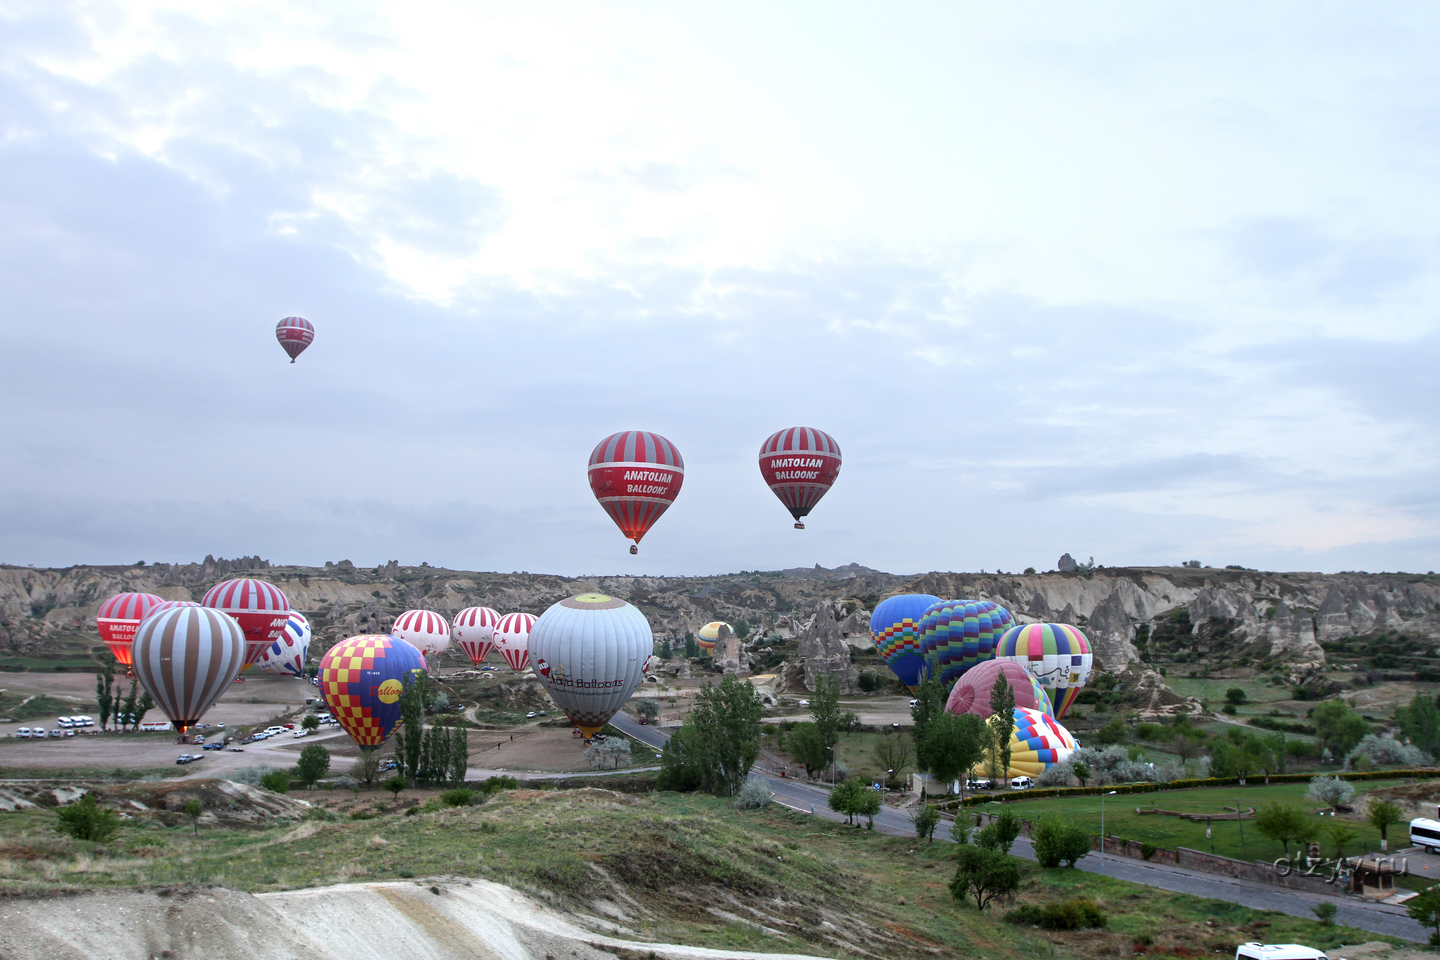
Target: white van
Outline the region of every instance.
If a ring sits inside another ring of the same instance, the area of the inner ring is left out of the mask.
[[[1440,852],[1440,821],[1426,818],[1417,818],[1410,821],[1409,836],[1411,846],[1422,848],[1432,853]]]
[[[1256,942],[1250,942],[1237,947],[1235,956],[1236,960],[1327,960],[1327,955],[1323,952],[1306,946],[1294,944],[1285,944],[1267,945]]]
[[[1011,779],[1010,784],[1011,789],[1027,789],[1033,786],[1034,782],[1032,778],[1028,776],[1020,776]]]
[[[47,732],[45,728],[33,728],[30,733],[31,738],[44,738],[47,736]]]
[[[57,718],[57,725],[63,729],[68,729],[74,726],[73,718],[66,716],[68,717],[61,717]]]
[[[16,736],[20,738],[31,738],[31,730],[27,727],[20,727],[16,732]]]
[[[88,715],[82,715],[71,718],[77,725],[85,727],[93,727],[94,721],[92,717]]]

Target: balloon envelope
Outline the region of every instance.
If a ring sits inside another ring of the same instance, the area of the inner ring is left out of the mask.
[[[114,595],[102,603],[97,613],[97,629],[103,641],[120,664],[128,667],[132,664],[132,644],[138,625],[164,601],[161,597],[146,593],[127,592]]]
[[[733,628],[727,623],[720,621],[715,621],[706,624],[697,631],[696,637],[701,653],[705,655],[714,656],[716,643],[726,639],[734,634]]]
[[[278,322],[276,329],[277,340],[290,358],[292,363],[310,345],[314,338],[314,326],[308,321],[299,317],[287,317]]]
[[[245,658],[246,640],[242,629],[234,619],[219,611],[190,605],[153,613],[139,625],[133,645],[133,667],[136,678],[181,733],[196,723],[219,698],[239,674]]]
[[[979,664],[965,673],[952,688],[946,704],[946,710],[957,715],[968,713],[982,717],[991,717],[990,698],[998,676],[1003,674],[1014,695],[1014,706],[1027,708],[1053,715],[1051,702],[1046,692],[1023,667],[1009,661],[991,660]]]
[[[530,658],[528,641],[530,632],[537,618],[527,613],[513,613],[503,616],[495,628],[494,636],[495,646],[512,670],[523,671],[529,666]]]
[[[244,631],[246,640],[246,666],[254,664],[269,645],[282,637],[284,626],[290,611],[290,603],[284,593],[274,585],[255,579],[242,578],[224,581],[211,588],[202,599],[202,606],[222,611],[236,620]]]
[[[438,654],[449,646],[451,637],[451,627],[445,618],[439,614],[426,610],[410,610],[401,614],[396,620],[390,632],[391,636],[405,641],[426,655]]]
[[[970,668],[993,657],[995,646],[1000,637],[1015,621],[1009,611],[992,601],[954,600],[937,602],[923,613],[919,627],[922,650],[927,666],[948,689]]]
[[[472,663],[478,666],[494,647],[494,630],[500,619],[498,612],[488,607],[469,607],[460,611],[453,620],[451,626],[451,638],[460,646]]]
[[[1007,777],[1025,776],[1038,777],[1048,767],[1069,759],[1078,745],[1069,731],[1054,718],[1039,711],[1017,707],[1014,711],[1014,724],[1011,742],[1011,760]]]
[[[1056,718],[1063,717],[1075,700],[1080,690],[1087,682],[1093,667],[1093,656],[1087,638],[1072,625],[1043,623],[1011,627],[998,641],[995,653],[996,658],[1015,662],[1025,667],[1042,687],[1049,690]]]
[[[588,739],[606,725],[642,680],[644,663],[653,650],[653,636],[645,616],[631,604],[604,594],[578,594],[553,605],[536,620],[529,634],[532,669],[551,697]]]
[[[873,640],[882,658],[904,685],[913,689],[919,682],[925,663],[922,655],[918,624],[925,610],[941,599],[935,596],[916,594],[904,594],[888,598],[878,604],[871,618],[870,628]]]
[[[331,714],[363,750],[377,750],[392,732],[401,715],[400,699],[407,677],[426,670],[424,658],[417,649],[404,641],[388,636],[369,635],[353,637],[339,642],[322,657],[318,672],[319,688]]]
[[[760,449],[759,466],[765,482],[794,517],[796,528],[803,529],[801,521],[833,485],[841,467],[841,452],[833,437],[821,431],[806,427],[791,427],[777,432],[767,439]]]
[[[267,674],[297,676],[303,672],[312,633],[307,619],[297,611],[292,610],[287,618],[282,638],[272,643],[262,654],[256,665]]]
[[[677,497],[683,483],[684,465],[681,455],[672,443],[658,434],[639,430],[618,432],[602,440],[591,453],[588,468],[589,480],[594,496],[626,537],[634,541],[630,552],[635,553],[640,540]]]

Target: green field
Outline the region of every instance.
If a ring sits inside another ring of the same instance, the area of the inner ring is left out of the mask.
[[[1270,860],[1283,855],[1282,844],[1260,836],[1252,821],[1217,821],[1212,824],[1212,838],[1205,839],[1206,824],[1158,814],[1139,815],[1136,809],[1159,809],[1188,813],[1221,814],[1238,803],[1248,809],[1269,802],[1292,802],[1310,810],[1319,806],[1306,799],[1308,783],[1266,785],[1256,777],[1247,786],[1164,791],[1148,794],[1117,795],[1105,798],[1105,832],[1109,835],[1148,843],[1167,848],[1183,847],[1235,858]],[[1029,820],[1052,812],[1073,818],[1097,835],[1101,825],[1101,799],[1097,796],[1019,800],[1005,805]],[[1338,819],[1357,829],[1358,837],[1347,846],[1346,855],[1380,848],[1380,833],[1366,821],[1342,816]],[[1391,828],[1389,839],[1391,848],[1407,846],[1404,824]],[[1407,781],[1369,781],[1357,786],[1357,799],[1363,791],[1399,785]],[[1325,855],[1333,855],[1334,849],[1321,838]],[[1332,818],[1316,816],[1317,825],[1330,823]]]

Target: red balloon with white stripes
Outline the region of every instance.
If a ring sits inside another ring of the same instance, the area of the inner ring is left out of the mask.
[[[244,632],[246,645],[245,669],[255,663],[270,644],[282,638],[290,607],[288,597],[277,587],[264,581],[247,578],[239,578],[224,581],[211,588],[202,599],[201,606],[222,611],[236,620]]]
[[[102,640],[112,653],[119,664],[129,667],[132,663],[131,647],[138,625],[159,605],[164,603],[163,598],[149,593],[126,592],[110,597],[100,607],[97,613],[97,628]]]
[[[684,476],[684,464],[680,453],[670,441],[655,433],[635,430],[616,433],[599,442],[589,458],[588,475],[593,494],[619,528],[625,537],[633,541],[629,552],[638,553],[638,544],[655,522],[673,503],[681,488]]]
[[[512,670],[523,671],[529,667],[529,633],[537,618],[527,613],[511,613],[501,618],[495,630],[494,636],[495,646]]]
[[[451,628],[446,618],[432,611],[415,609],[404,612],[396,620],[390,632],[390,636],[408,642],[426,656],[437,654],[448,648],[451,638]]]
[[[207,607],[181,606],[149,615],[138,628],[133,646],[135,676],[181,734],[198,721],[237,677],[244,663],[248,641],[241,626],[229,615]]]
[[[302,317],[285,317],[277,324],[276,331],[277,340],[290,358],[292,363],[314,340],[314,326]]]
[[[841,465],[841,451],[832,437],[825,432],[807,427],[792,427],[775,433],[764,442],[759,455],[759,466],[766,483],[793,516],[795,529],[805,529],[802,520],[828,491],[837,478]]]
[[[479,666],[494,647],[494,630],[500,619],[498,612],[489,607],[470,607],[462,610],[456,615],[451,624],[451,636],[475,665]]]

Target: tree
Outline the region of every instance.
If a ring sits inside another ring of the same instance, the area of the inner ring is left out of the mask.
[[[1440,711],[1433,700],[1422,693],[1416,692],[1409,705],[1396,709],[1395,718],[1407,738],[1418,748],[1432,756],[1440,755]]]
[[[685,724],[673,734],[666,743],[662,753],[661,770],[657,782],[657,789],[685,792],[700,789],[705,780],[705,762],[702,748],[697,744],[698,734],[693,725]]]
[[[926,736],[918,752],[919,760],[937,780],[947,785],[958,777],[963,784],[971,769],[984,757],[986,749],[986,724],[980,717],[968,714],[958,716],[947,711],[932,720],[927,726]]]
[[[468,733],[464,727],[458,725],[452,728],[449,756],[450,765],[449,770],[449,781],[456,784],[464,783],[468,773]]]
[[[1011,740],[1014,730],[1014,691],[1003,672],[998,674],[990,695],[991,716],[987,722],[992,760],[992,776],[998,779],[1007,777],[1011,759]]]
[[[856,808],[856,815],[867,817],[867,828],[873,830],[873,824],[874,816],[880,812],[882,805],[882,795],[874,789],[867,789],[862,792],[861,800]]]
[[[194,835],[198,837],[198,819],[204,812],[204,807],[200,800],[192,798],[185,802],[182,811],[185,815],[191,818]]]
[[[662,642],[660,654],[660,658],[668,661],[673,658],[674,654],[670,638],[666,637]]]
[[[1225,699],[1228,704],[1239,706],[1248,702],[1248,698],[1244,689],[1236,687],[1226,689]]]
[[[1348,822],[1332,820],[1321,829],[1326,840],[1334,846],[1336,859],[1344,858],[1344,849],[1347,844],[1354,841],[1358,836],[1358,830]]]
[[[1009,810],[1002,810],[991,823],[981,829],[976,838],[976,845],[997,850],[1007,855],[1020,831],[1021,826],[1019,817]]]
[[[303,749],[296,764],[296,771],[299,778],[307,787],[313,788],[314,783],[323,777],[328,772],[330,765],[330,753],[325,747],[317,743],[312,743]]]
[[[658,701],[649,698],[637,701],[634,706],[637,716],[644,718],[648,723],[653,723],[659,718],[661,711],[661,707]]]
[[[305,731],[313,732],[319,729],[320,723],[318,716],[314,714],[308,714],[301,720],[301,726]]]
[[[367,788],[372,786],[379,773],[379,757],[377,752],[373,750],[362,750],[351,770],[351,775],[360,781],[364,782]]]
[[[1053,868],[1063,865],[1073,868],[1078,860],[1090,853],[1092,847],[1090,834],[1085,828],[1069,818],[1054,815],[1040,818],[1032,829],[1031,838],[1037,860],[1042,867]]]
[[[1432,886],[1406,902],[1405,906],[1408,916],[1424,926],[1434,928],[1429,940],[1431,947],[1440,947],[1440,890],[1436,886]]]
[[[748,636],[752,627],[744,618],[737,618],[732,625],[733,630],[737,638],[744,641]]]
[[[382,783],[380,787],[392,792],[392,799],[398,799],[398,794],[404,790],[410,787],[410,781],[403,775],[398,773]]]
[[[1332,925],[1335,917],[1339,909],[1334,903],[1328,902],[1319,903],[1312,907],[1312,911],[1322,925],[1327,926]]]
[[[924,839],[933,844],[933,835],[941,819],[939,811],[932,804],[922,804],[913,811],[911,815],[912,822],[918,839]]]
[[[138,688],[136,683],[132,680],[129,692],[124,701],[122,710],[119,711],[122,719],[122,728],[138,729]]]
[[[1323,702],[1315,707],[1311,715],[1319,742],[1336,757],[1346,756],[1370,730],[1369,724],[1344,701],[1334,699]]]
[[[1096,743],[1107,745],[1122,743],[1128,736],[1128,730],[1123,720],[1118,716],[1113,718],[1092,736]]]
[[[1311,778],[1306,798],[1331,808],[1332,813],[1338,813],[1340,807],[1348,804],[1354,794],[1354,787],[1348,782],[1335,777],[1320,775]]]
[[[88,792],[77,801],[57,809],[56,831],[70,836],[75,839],[102,843],[112,838],[119,831],[121,823],[116,811],[100,806],[93,792]]]
[[[734,796],[745,781],[759,753],[763,704],[752,683],[727,675],[718,685],[706,683],[697,694],[695,705],[682,724],[681,732],[688,728],[692,733],[677,744],[673,735],[662,757],[662,777],[667,766],[674,769],[676,775],[663,777],[667,784],[698,775],[700,789],[721,796]],[[685,778],[679,775],[688,769]]]
[[[822,770],[827,765],[829,756],[815,724],[809,721],[796,724],[786,738],[786,742],[791,758],[803,766],[808,777],[813,778],[816,772]]]
[[[618,737],[612,737],[604,740],[594,742],[585,749],[584,756],[591,769],[617,769],[631,764],[631,752],[628,742]]]
[[[261,777],[260,782],[261,786],[273,792],[282,794],[287,793],[290,786],[289,774],[281,770],[274,770]]]
[[[973,899],[978,910],[984,910],[995,897],[1009,896],[1018,889],[1020,878],[1018,866],[1015,860],[999,850],[966,845],[958,848],[958,860],[956,873],[950,884],[952,895],[956,900]]]
[[[116,662],[113,657],[106,657],[104,665],[104,670],[96,673],[96,686],[97,708],[100,718],[100,726],[102,730],[106,728],[109,719],[112,713],[112,696],[114,681],[114,673]]]
[[[910,745],[909,740],[904,734],[887,727],[881,737],[876,741],[873,751],[876,761],[884,771],[893,771],[895,775],[900,775],[911,762]]]
[[[1079,782],[1082,788],[1086,786],[1086,782],[1091,776],[1091,772],[1087,765],[1082,762],[1077,762],[1073,764],[1071,769],[1073,774]]]
[[[1388,850],[1388,828],[1402,822],[1405,818],[1403,809],[1397,802],[1386,800],[1370,802],[1367,819],[1381,834],[1381,846],[1382,852]]]
[[[912,725],[912,733],[917,751],[924,738],[927,726],[931,719],[940,716],[944,711],[947,693],[942,682],[930,675],[925,675],[915,689],[915,704],[911,707]]]
[[[1201,743],[1198,739],[1181,730],[1175,734],[1171,742],[1172,751],[1179,757],[1182,766],[1199,755]]]
[[[841,712],[839,706],[840,687],[838,682],[827,676],[821,676],[816,679],[815,689],[810,699],[810,714],[824,747],[835,748],[839,742]]]
[[[1282,802],[1270,802],[1262,805],[1257,812],[1255,820],[1255,829],[1263,836],[1281,843],[1288,859],[1288,846],[1290,842],[1306,842],[1317,833],[1318,826],[1303,809],[1293,804]]]
[[[861,812],[861,808],[865,805],[865,794],[873,792],[857,778],[851,778],[838,785],[830,794],[829,801],[830,809],[845,814],[847,819],[847,823],[853,823],[855,815]]]
[[[401,717],[394,731],[395,745],[395,757],[398,766],[397,775],[418,779],[421,766],[423,746],[424,703],[428,692],[429,678],[425,671],[407,674],[403,680],[403,687],[399,700]]]
[[[688,658],[695,658],[700,655],[700,651],[698,643],[691,632],[687,631],[685,635],[685,656]]]

